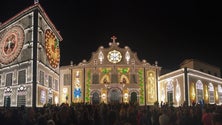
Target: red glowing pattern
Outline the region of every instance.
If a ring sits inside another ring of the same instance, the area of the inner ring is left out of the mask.
[[[24,43],[24,31],[22,27],[18,26],[13,26],[5,31],[5,32],[0,39],[0,63],[4,64],[8,64],[12,62],[17,58],[21,51]]]

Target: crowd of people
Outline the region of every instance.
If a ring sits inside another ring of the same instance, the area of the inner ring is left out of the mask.
[[[155,106],[140,106],[137,104],[127,104],[123,103],[119,104],[103,104],[105,103],[97,104],[91,104],[80,103],[71,105],[65,104],[61,104],[60,106],[52,105],[46,105],[42,108],[23,107],[15,108],[6,108],[4,107],[0,108],[0,124],[3,125],[222,125],[222,105],[210,105],[210,104],[202,106],[198,104],[190,106],[184,105],[179,106],[181,107],[175,107],[167,105]]]

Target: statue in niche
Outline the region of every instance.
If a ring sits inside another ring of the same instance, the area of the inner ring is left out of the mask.
[[[74,92],[74,97],[78,99],[81,97],[81,90],[80,81],[77,77],[75,81]]]
[[[126,83],[126,79],[124,77],[122,81],[125,85]]]
[[[106,78],[104,78],[103,83],[106,84],[108,83]]]
[[[126,78],[122,78],[122,80],[121,84],[126,84]]]
[[[100,83],[106,84],[110,83],[110,80],[108,75],[104,75],[100,81]]]

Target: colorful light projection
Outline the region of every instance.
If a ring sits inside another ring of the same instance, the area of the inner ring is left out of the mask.
[[[17,26],[17,25],[12,27],[7,30],[6,31],[1,37],[0,42],[0,63],[4,64],[8,64],[14,61],[19,55],[22,49],[24,42],[24,33],[25,35],[23,28],[21,26]]]
[[[73,92],[74,96],[74,97],[77,101],[78,103],[80,101],[81,93],[82,93],[81,89],[80,80],[80,71],[76,71],[75,77],[74,90],[74,94]]]
[[[46,91],[44,90],[40,90],[40,102],[42,105],[46,104]]]
[[[143,69],[139,69],[141,70],[138,70],[139,79],[140,93],[140,104],[144,104],[145,102],[144,97],[145,99],[144,94],[144,76]]]
[[[80,88],[75,88],[74,91],[74,97],[76,98],[80,98],[81,96],[81,92]]]
[[[118,68],[118,72],[125,75],[129,73],[130,69],[128,68]]]
[[[53,68],[57,68],[60,62],[60,54],[59,41],[56,37],[54,33],[49,29],[48,28],[45,32],[45,44],[46,54],[50,64]]]
[[[155,94],[156,90],[156,86],[155,73],[155,72],[151,70],[146,73],[147,79],[147,87],[146,85],[147,93],[147,97],[148,103],[154,103],[156,100],[156,92]]]
[[[86,83],[85,92],[85,102],[90,102],[90,89],[91,83],[92,81],[90,80],[92,80],[91,77],[91,70],[88,70],[87,73]]]

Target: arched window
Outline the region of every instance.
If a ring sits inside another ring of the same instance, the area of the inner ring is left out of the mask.
[[[196,88],[197,102],[198,102],[203,99],[203,85],[201,81],[199,79],[196,83]]]
[[[92,98],[92,103],[95,104],[99,104],[100,103],[100,99],[99,94],[98,92],[94,92]]]
[[[169,104],[173,102],[173,98],[174,90],[173,92],[174,88],[173,83],[172,84],[173,80],[170,80],[167,84],[166,89],[167,87],[167,100]]]

